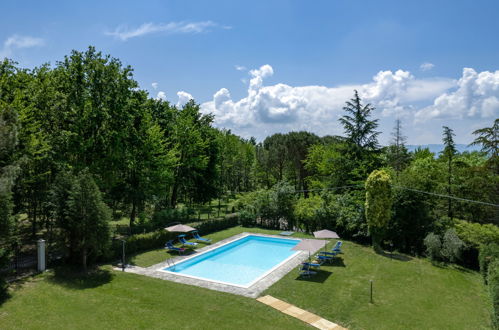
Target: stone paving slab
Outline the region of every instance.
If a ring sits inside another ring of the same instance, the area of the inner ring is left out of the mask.
[[[282,312],[288,315],[292,316],[301,320],[319,329],[326,330],[348,330],[340,326],[317,315],[312,313],[280,300],[269,295],[265,295],[267,296],[259,297],[257,300]]]
[[[125,269],[126,272],[138,274],[185,284],[192,285],[219,291],[240,295],[253,298],[257,298],[261,293],[288,273],[293,270],[298,268],[301,263],[308,259],[310,253],[303,251],[299,251],[299,253],[248,288],[241,287],[205,280],[192,278],[159,270],[169,266],[173,263],[178,263],[194,255],[210,250],[214,249],[220,246],[248,235],[271,237],[283,239],[283,237],[277,235],[259,234],[244,232],[218,242],[213,244],[210,244],[195,250],[191,254],[178,256],[146,268],[132,266]],[[199,246],[203,246],[200,242]]]

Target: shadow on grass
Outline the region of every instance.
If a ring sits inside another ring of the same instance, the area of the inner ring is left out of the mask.
[[[4,284],[6,283],[0,283],[0,308],[9,298],[10,300],[11,296],[7,289],[7,286]]]
[[[341,267],[346,267],[346,266],[342,257],[335,257],[328,265],[332,266]]]
[[[412,258],[408,256],[396,253],[388,253],[384,251],[376,251],[377,254],[381,256],[395,260],[406,262],[412,260]]]
[[[95,288],[111,282],[114,277],[114,274],[110,270],[98,268],[90,270],[86,273],[77,269],[69,267],[59,267],[54,269],[53,275],[49,276],[48,280],[53,283],[63,286],[70,289],[81,290]]]
[[[319,283],[322,283],[326,281],[332,273],[332,272],[321,269],[319,270],[317,270],[317,274],[306,277],[302,276],[298,276],[296,279],[296,280],[303,281]]]

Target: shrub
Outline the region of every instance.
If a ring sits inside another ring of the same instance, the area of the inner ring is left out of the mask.
[[[426,248],[426,251],[427,255],[432,261],[433,262],[440,259],[441,257],[442,244],[439,236],[433,233],[429,233],[425,238],[424,240],[424,244]]]
[[[256,225],[256,215],[246,210],[244,210],[239,213],[239,224],[240,224],[245,227],[252,227]]]
[[[491,244],[482,245],[479,250],[479,261],[480,271],[485,280],[486,280],[488,272],[489,265],[496,260],[499,260],[499,244],[495,243],[491,243]]]
[[[153,230],[165,227],[170,224],[176,222],[183,223],[187,223],[192,221],[193,210],[186,208],[182,208],[180,209],[166,209],[156,212],[153,216],[151,220],[150,224]]]
[[[487,224],[471,223],[466,221],[460,220],[456,220],[455,225],[456,231],[458,236],[462,240],[467,244],[476,248],[479,248],[479,246],[495,242],[499,242],[499,226],[491,224]]]
[[[455,229],[450,228],[446,231],[443,238],[441,254],[445,258],[449,261],[453,263],[460,259],[461,255],[464,245],[463,241],[457,236]]]
[[[136,234],[131,236],[126,239],[126,253],[127,255],[136,253],[142,251],[154,249],[162,247],[169,240],[176,239],[179,233],[173,232],[169,232],[163,229],[162,229],[142,234]],[[219,220],[212,220],[188,224],[197,229],[201,235],[205,235],[214,232],[233,227],[239,225],[239,220],[237,214],[229,215],[223,219]],[[114,240],[112,246],[112,254],[107,258],[111,259],[115,259],[120,257],[122,253],[122,243],[118,240]]]
[[[488,271],[488,277],[489,291],[492,299],[493,309],[493,323],[496,329],[499,329],[499,260],[495,260],[494,262],[490,264]]]
[[[239,225],[239,219],[237,214],[227,215],[224,219],[216,220],[211,220],[195,223],[189,224],[196,228],[200,234],[200,235],[204,235],[236,226]]]
[[[308,198],[302,198],[298,199],[294,209],[294,217],[296,220],[299,227],[307,232],[311,232],[319,229],[320,223],[321,212],[323,205],[323,200],[320,196],[316,195]]]
[[[387,227],[392,215],[391,210],[393,201],[392,197],[391,182],[390,174],[384,170],[375,170],[370,174],[365,183],[366,193],[365,211],[370,233],[373,241],[374,250],[380,250],[380,244],[386,232]]]
[[[246,194],[239,199],[237,203],[238,209],[246,210],[250,213],[255,214],[260,220],[259,226],[276,229],[283,227],[293,228],[293,212],[295,200],[294,187],[286,182],[279,182],[268,190],[260,190]]]

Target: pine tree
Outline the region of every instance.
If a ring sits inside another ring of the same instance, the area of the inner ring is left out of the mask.
[[[357,152],[361,152],[364,150],[372,151],[378,149],[378,143],[377,136],[381,133],[376,131],[378,124],[378,119],[370,120],[371,112],[376,109],[369,104],[362,105],[357,89],[354,92],[354,98],[346,102],[346,106],[342,108],[347,112],[347,115],[341,116],[340,121],[344,127],[345,132],[349,141],[350,142],[357,147]]]
[[[397,118],[394,129],[392,133],[392,139],[390,144],[387,150],[387,160],[390,165],[394,168],[398,178],[399,173],[404,169],[405,165],[409,163],[410,159],[410,156],[406,147],[405,148],[405,143],[407,138],[403,135],[402,131],[402,127],[401,120]]]
[[[497,120],[496,118],[492,127],[487,127],[480,129],[474,131],[473,134],[477,136],[473,142],[469,145],[480,145],[483,147],[480,149],[490,155],[489,162],[495,173],[495,174],[499,174],[499,117]]]
[[[444,149],[442,152],[443,157],[447,160],[447,194],[450,196],[452,192],[451,190],[452,172],[452,162],[454,157],[457,152],[453,138],[455,135],[453,132],[453,130],[446,126],[443,126],[443,137]],[[452,219],[452,202],[450,197],[448,200],[448,217]]]

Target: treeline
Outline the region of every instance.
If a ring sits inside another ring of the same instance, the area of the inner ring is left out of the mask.
[[[255,179],[260,189],[244,196],[239,202],[239,207],[244,210],[242,216],[247,224],[256,224],[273,228],[301,229],[310,232],[324,228],[334,229],[343,237],[367,243],[373,238],[365,214],[366,197],[365,180],[374,170],[382,169],[391,175],[391,197],[390,217],[383,234],[383,247],[413,254],[422,254],[426,252],[425,237],[431,233],[443,237],[447,231],[457,226],[456,221],[480,225],[487,225],[483,231],[499,227],[499,167],[498,146],[499,118],[491,126],[475,131],[475,144],[481,146],[482,151],[460,153],[456,150],[453,129],[443,126],[442,139],[445,149],[437,155],[425,148],[410,152],[405,146],[405,138],[401,121],[396,120],[390,145],[383,147],[378,144],[378,121],[372,117],[374,108],[369,104],[364,104],[356,91],[354,97],[345,103],[345,114],[339,119],[346,135],[319,137],[309,132],[293,132],[286,134],[273,134],[256,147],[257,162]],[[481,240],[475,244],[468,244],[470,256],[464,258],[464,262],[477,266],[477,248]],[[469,232],[461,230],[459,234],[464,241],[469,241]],[[495,238],[499,240],[498,230],[493,229]]]
[[[6,59],[0,63],[0,254],[5,260],[16,246],[22,245],[26,239],[33,241],[38,236],[63,245],[75,260],[85,260],[99,256],[109,238],[108,221],[113,217],[129,216],[131,227],[139,219],[147,218],[156,210],[175,207],[180,203],[205,203],[229,190],[238,191],[253,189],[251,177],[255,157],[253,141],[245,140],[225,130],[213,128],[213,116],[202,114],[198,105],[192,100],[181,107],[150,97],[146,91],[140,89],[133,77],[133,71],[118,60],[90,48],[84,52],[74,51],[54,66],[46,65],[30,70],[17,67],[15,63]],[[28,224],[31,234],[29,238],[22,232]]]
[[[246,139],[214,127],[212,115],[204,114],[193,100],[180,107],[150,97],[133,78],[133,70],[112,57],[90,48],[84,52],[75,51],[53,66],[46,65],[30,70],[21,68],[8,59],[0,63],[0,260],[8,258],[14,247],[41,236],[69,251],[70,259],[84,263],[105,253],[109,239],[109,223],[112,218],[129,217],[131,226],[138,222],[146,222],[180,205],[202,204],[230,193],[244,193],[238,202],[241,222],[276,228],[302,229],[308,231],[324,228],[334,229],[343,237],[369,243],[371,236],[365,214],[365,181],[374,170],[383,169],[390,174],[393,201],[384,242],[403,252],[421,253],[425,250],[424,239],[430,232],[440,236],[452,226],[454,219],[495,226],[499,223],[498,208],[489,204],[499,204],[498,119],[490,126],[476,131],[476,143],[482,147],[482,152],[458,153],[455,148],[452,129],[443,127],[444,152],[436,155],[423,148],[410,153],[405,146],[402,123],[397,120],[390,145],[382,148],[378,141],[378,123],[371,105],[363,103],[357,92],[346,102],[341,122],[345,135],[320,137],[310,132],[295,132],[271,135],[259,144],[254,138]],[[431,194],[449,195],[487,203],[481,204],[439,197]]]

